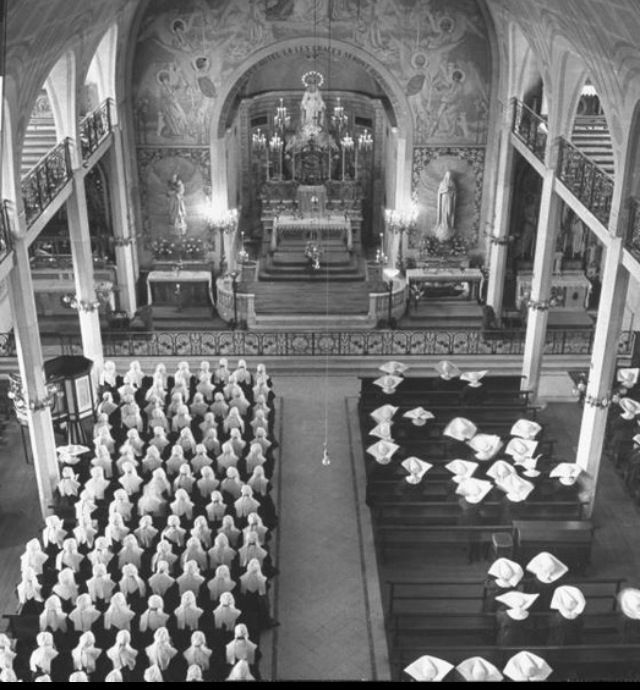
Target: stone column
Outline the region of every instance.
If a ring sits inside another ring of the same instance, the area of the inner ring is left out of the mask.
[[[95,385],[103,366],[103,352],[94,276],[86,198],[82,168],[73,171],[73,190],[67,202],[67,213],[76,288],[76,295],[84,355],[94,362],[93,375]]]
[[[20,235],[14,241],[15,265],[9,276],[9,295],[13,317],[19,369],[28,407],[28,427],[41,513],[43,518],[52,513],[51,507],[53,503],[54,493],[59,477],[55,438],[52,423],[50,407],[45,403],[47,396],[47,389],[45,384],[43,355],[41,347],[28,250],[28,244],[24,236],[25,224]],[[24,224],[24,216],[22,213],[17,220],[18,224]]]
[[[211,170],[211,212],[213,217],[216,218],[223,214],[228,208],[229,201],[227,187],[227,165],[225,139],[223,138],[212,139],[210,146]],[[222,246],[216,246],[214,250],[220,269],[223,249]]]
[[[489,267],[490,271],[488,283],[486,303],[493,308],[497,318],[501,320],[502,312],[510,226],[512,195],[514,157],[514,150],[510,141],[511,126],[510,121],[502,125],[500,143],[500,150],[496,183],[494,225],[491,229]]]
[[[546,335],[547,321],[556,238],[560,220],[561,201],[554,191],[555,170],[549,167],[544,174],[536,239],[536,246],[530,298],[528,302],[528,314],[524,354],[522,389],[531,391],[531,397],[535,401],[540,380]]]
[[[621,330],[629,278],[629,274],[622,264],[623,239],[617,237],[612,238],[606,252],[601,291],[586,393],[576,457],[576,461],[586,473],[581,476],[581,482],[588,496],[588,508],[586,518],[592,515],[605,436],[607,417],[607,407],[611,397],[611,388],[615,372],[619,337]]]
[[[131,225],[131,215],[129,211],[126,166],[122,132],[119,125],[115,125],[112,131],[113,140],[109,158],[110,166],[110,193],[112,205],[113,230],[115,238],[116,267],[119,292],[119,299],[120,309],[126,311],[129,317],[133,316],[137,308],[136,286],[137,276],[137,261],[134,229]]]

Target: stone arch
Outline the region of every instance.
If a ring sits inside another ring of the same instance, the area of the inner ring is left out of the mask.
[[[118,44],[118,26],[114,23],[104,34],[93,56],[86,73],[85,77],[85,81],[92,81],[96,83],[98,94],[98,98],[100,103],[104,102],[107,98],[112,98],[115,102],[116,92],[116,81],[115,77],[117,46]]]
[[[394,120],[393,125],[398,127],[399,135],[413,141],[413,120],[407,98],[402,88],[390,71],[371,54],[344,41],[309,36],[278,42],[255,52],[232,73],[227,81],[228,85],[217,102],[211,116],[211,138],[223,138],[227,122],[237,96],[248,78],[265,64],[270,61],[286,55],[307,54],[310,48],[317,47],[319,51],[327,51],[333,56],[353,61],[375,79],[389,100]]]

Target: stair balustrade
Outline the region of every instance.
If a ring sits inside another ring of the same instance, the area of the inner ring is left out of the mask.
[[[634,256],[640,262],[640,200],[632,196],[629,200],[629,220],[627,233],[625,239],[625,246]]]
[[[0,204],[0,263],[6,259],[10,255],[12,248],[12,238],[7,210],[7,201],[5,201]]]
[[[80,132],[80,139],[83,161],[85,161],[97,150],[99,146],[108,136],[112,130],[112,115],[111,117],[113,103],[112,99],[108,98],[99,106],[93,111],[85,116],[81,121],[79,126]]]
[[[608,226],[614,186],[614,181],[608,174],[565,138],[559,137],[558,158],[556,172],[558,178],[572,193],[604,226]]]
[[[31,226],[46,209],[72,176],[72,169],[70,153],[70,146],[71,140],[67,138],[58,144],[45,155],[29,172],[21,181],[22,196],[26,219],[27,227]]]
[[[547,124],[545,119],[519,100],[514,98],[512,101],[513,115],[512,122],[512,131],[538,159],[544,163],[547,140]]]

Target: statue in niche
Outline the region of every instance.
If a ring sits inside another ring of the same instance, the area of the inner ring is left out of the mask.
[[[523,227],[519,237],[518,258],[523,259],[529,259],[533,258],[533,251],[534,251],[538,217],[538,200],[533,194],[529,194],[525,197],[524,218]]]
[[[450,171],[446,171],[444,176],[438,187],[437,194],[437,210],[435,234],[440,241],[446,241],[452,238],[455,231],[455,212],[457,191],[456,186]]]
[[[585,227],[580,218],[570,209],[568,209],[561,226],[561,233],[558,239],[558,250],[563,252],[563,256],[568,259],[581,259],[585,253],[586,235]]]
[[[323,128],[326,108],[325,104],[317,84],[309,80],[304,94],[300,104],[300,112],[301,126],[304,131],[308,131],[313,130],[318,131]]]
[[[187,229],[186,216],[186,209],[184,197],[185,191],[184,184],[176,172],[174,173],[168,182],[168,190],[167,194],[169,203],[169,217],[172,226],[181,236],[185,234]]]

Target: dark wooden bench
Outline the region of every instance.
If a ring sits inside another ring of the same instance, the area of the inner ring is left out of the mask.
[[[529,646],[526,650],[543,658],[554,671],[548,680],[564,681],[579,680],[610,681],[637,680],[637,675],[640,671],[640,644],[615,644],[597,645],[560,646]],[[468,658],[475,656],[481,656],[502,671],[508,660],[522,649],[515,647],[501,647],[481,645],[457,645],[437,649],[436,655],[455,665]],[[393,648],[389,651],[393,680],[411,680],[402,670],[420,656],[433,652],[429,647],[419,646]]]

